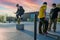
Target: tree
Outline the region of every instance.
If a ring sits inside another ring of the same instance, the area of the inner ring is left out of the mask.
[[[56,6],[60,8],[60,4],[56,4],[58,5]]]

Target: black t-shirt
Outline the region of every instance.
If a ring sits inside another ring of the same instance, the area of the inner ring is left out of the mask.
[[[16,15],[23,15],[25,11],[23,8],[23,7],[18,6],[20,7],[18,8],[16,13],[18,14]]]
[[[57,18],[58,14],[58,13],[60,10],[60,8],[55,7],[57,8],[53,9],[51,9],[52,18],[51,16],[52,20],[53,19]]]

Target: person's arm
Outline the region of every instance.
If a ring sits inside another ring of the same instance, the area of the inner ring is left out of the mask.
[[[18,14],[19,10],[19,8],[17,8],[17,10],[15,14]]]
[[[51,18],[53,10],[51,8],[49,15]]]

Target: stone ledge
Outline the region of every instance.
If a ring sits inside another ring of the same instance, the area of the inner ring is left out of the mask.
[[[16,29],[19,30],[24,30],[24,24],[16,24]]]

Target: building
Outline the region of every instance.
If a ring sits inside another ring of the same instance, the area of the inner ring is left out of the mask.
[[[38,14],[38,12],[28,12],[30,13],[25,13],[23,16],[23,21],[34,21],[35,14]]]

